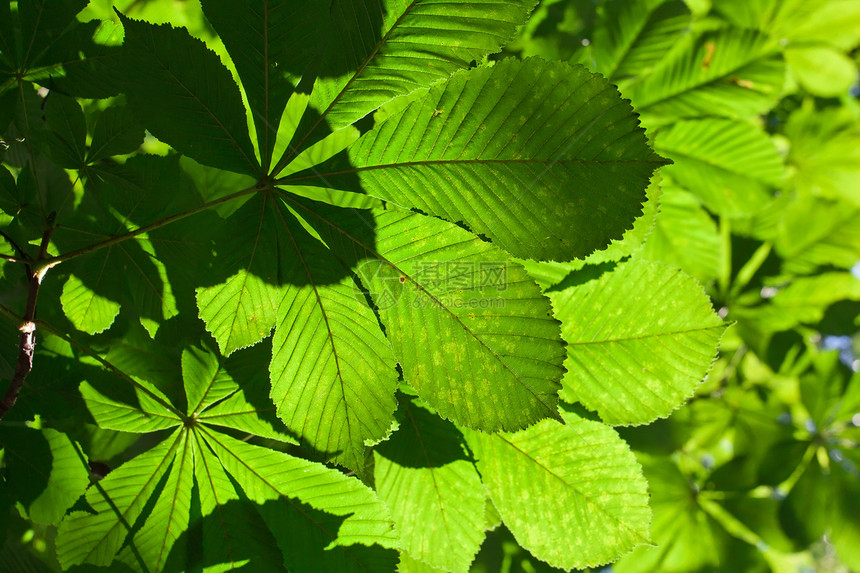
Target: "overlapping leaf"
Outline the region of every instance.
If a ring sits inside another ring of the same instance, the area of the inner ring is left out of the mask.
[[[75,17],[88,3],[83,0],[23,0],[18,2],[16,11],[9,10],[9,4],[0,9],[0,93],[17,85],[16,77],[48,84],[54,89],[81,97],[102,98],[117,95],[117,87],[110,76],[114,68],[115,49],[121,37],[112,23],[88,22],[84,23],[76,21]]]
[[[667,415],[691,395],[710,367],[724,327],[701,288],[692,278],[660,264],[634,260],[620,265],[613,271],[588,282],[551,294],[556,314],[562,321],[562,335],[568,344],[565,376],[561,396],[568,401],[577,401],[599,413],[608,424],[642,424]]]
[[[153,25],[122,17],[125,32],[123,70],[119,79],[136,114],[149,130],[181,152],[204,164],[239,173],[260,176],[261,169],[249,136],[240,93],[229,72],[203,42],[193,38],[186,31],[165,25]]]
[[[356,271],[372,296],[406,381],[442,416],[472,428],[491,431],[520,429],[543,418],[556,416],[557,394],[563,350],[549,302],[521,266],[509,260],[507,254],[452,224],[418,214],[396,211],[370,211],[357,215],[299,201],[295,202],[336,253],[347,260],[361,260]]]
[[[104,331],[111,326],[123,305],[133,306],[139,315],[141,323],[152,337],[164,321],[178,313],[177,303],[167,270],[172,255],[157,250],[157,242],[149,234],[143,234],[137,240],[119,243],[66,264],[63,268],[72,274],[64,286],[61,301],[66,315],[78,329],[92,334]],[[198,202],[189,185],[182,179],[176,159],[150,156],[136,156],[120,166],[112,163],[89,165],[83,171],[87,176],[85,196],[76,213],[66,218],[64,227],[55,234],[55,240],[65,250],[72,251],[138,228],[138,221],[145,222],[171,208],[178,210]],[[97,141],[103,143],[101,150],[127,150],[142,139],[142,133],[132,139],[126,128],[116,125],[117,132],[105,130]],[[184,237],[187,245],[165,236],[165,241],[173,250],[172,256],[181,259],[195,243],[195,237]],[[163,196],[165,188],[173,191],[167,199]],[[138,129],[132,121],[130,129],[136,134]]]
[[[84,492],[89,483],[88,469],[79,445],[63,433],[47,428],[41,430],[8,426],[0,428],[0,445],[3,451],[5,486],[13,499],[18,501],[29,519],[35,523],[46,525],[58,523],[68,509]]]
[[[402,541],[402,549],[408,554],[423,562],[447,571],[467,571],[482,542],[486,526],[484,512],[486,500],[479,474],[466,452],[463,436],[453,425],[440,419],[424,408],[410,401],[402,405],[403,418],[398,433],[375,449],[375,485],[380,498],[390,507]]]
[[[593,567],[616,559],[636,546],[649,543],[650,514],[645,480],[633,454],[613,430],[602,424],[564,413],[564,425],[551,419],[515,434],[488,435],[474,432],[467,433],[468,442],[474,451],[485,487],[504,522],[521,545],[537,557],[553,566],[565,569]]]
[[[329,41],[317,80],[312,91],[310,104],[333,131],[351,124],[395,97],[426,87],[475,61],[480,61],[488,54],[497,52],[501,46],[513,36],[517,26],[523,23],[535,4],[534,0],[483,0],[478,2],[411,0],[406,2],[358,0],[338,0],[332,3],[330,28],[326,31]]]
[[[221,534],[221,540],[235,544],[236,557],[247,553],[244,542],[237,536],[231,503],[246,496],[258,504],[262,517],[276,529],[284,515],[266,506],[267,500],[277,500],[295,509],[290,518],[297,531],[307,531],[310,537],[279,539],[289,568],[297,563],[328,562],[339,570],[386,570],[383,564],[393,565],[396,553],[381,548],[396,544],[387,510],[363,484],[324,466],[237,440],[207,427],[206,413],[243,394],[234,383],[230,396],[230,383],[220,376],[216,357],[199,348],[185,353],[183,370],[189,401],[189,416],[182,416],[169,404],[165,404],[183,426],[173,432],[163,443],[119,467],[87,492],[86,499],[93,512],[74,511],[62,522],[56,549],[64,568],[78,563],[109,564],[116,558],[137,570],[161,570],[169,559],[182,561],[185,547],[176,544],[190,526],[192,501],[198,495],[205,536]],[[98,422],[137,432],[161,427],[148,424],[153,402],[142,399],[147,393],[137,392],[142,407],[128,406],[130,413],[120,420],[105,411],[103,395],[86,388],[85,401]],[[235,565],[229,545],[226,557],[220,544],[214,542],[211,553],[204,547],[204,561],[223,567]],[[253,415],[256,409],[244,402],[245,417]],[[147,505],[153,504],[140,525],[135,526]],[[206,519],[217,513],[222,518],[214,522]],[[330,543],[337,542],[338,550],[329,551]],[[246,432],[256,426],[247,423]],[[227,401],[214,402],[220,397]]]
[[[459,72],[391,116],[339,156],[311,171],[286,177],[285,183],[320,185],[364,193],[455,222],[463,222],[472,232],[483,234],[514,255],[526,258],[565,260],[585,255],[622,235],[641,211],[645,188],[653,170],[666,162],[649,149],[631,109],[605,80],[579,67],[530,59],[525,61],[505,60],[496,65]]]
[[[357,470],[364,466],[364,442],[380,440],[388,434],[393,418],[396,375],[394,358],[374,315],[349,269],[350,261],[338,261],[324,244],[310,234],[277,197],[268,195],[252,198],[227,220],[228,227],[236,230],[229,238],[223,239],[214,273],[216,284],[197,289],[200,315],[225,354],[260,341],[275,329],[271,365],[272,395],[279,414],[288,427],[316,449]]]
[[[314,40],[320,38],[328,12],[325,3],[304,0],[299,2],[257,0],[239,4],[226,0],[205,0],[203,7],[207,19],[214,27],[225,44],[241,79],[256,131],[263,172],[269,170],[281,118],[291,93],[318,50]]]
[[[657,260],[683,269],[704,283],[717,277],[723,248],[717,227],[710,215],[695,196],[673,184],[664,184],[663,193],[660,200],[660,213],[653,230],[642,249],[642,257],[651,260]]]

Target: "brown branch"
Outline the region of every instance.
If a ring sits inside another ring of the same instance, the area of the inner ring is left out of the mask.
[[[39,268],[35,266],[28,266],[29,285],[25,311],[19,330],[19,353],[13,377],[6,392],[0,401],[0,420],[13,407],[26,378],[32,369],[35,346],[35,333],[36,329],[35,320],[36,303],[42,278],[50,267]],[[35,262],[38,263],[46,258],[51,235],[54,229],[54,213],[48,219],[49,226],[43,233],[38,256]]]

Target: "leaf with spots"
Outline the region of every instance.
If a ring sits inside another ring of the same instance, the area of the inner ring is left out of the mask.
[[[649,543],[650,510],[648,506],[647,485],[641,468],[626,443],[609,427],[565,412],[564,424],[550,419],[515,434],[488,435],[477,432],[466,432],[468,443],[474,451],[486,490],[506,525],[520,544],[535,556],[553,566],[567,570],[594,567],[613,561],[636,546]]]
[[[421,405],[411,400],[402,404],[400,428],[392,438],[375,448],[375,485],[380,498],[389,506],[401,537],[406,554],[445,571],[467,572],[481,544],[486,526],[484,512],[486,498],[481,481],[461,432],[451,423],[440,419]]]
[[[644,424],[668,415],[690,397],[709,370],[715,358],[715,350],[726,326],[716,314],[702,288],[694,278],[660,263],[634,260],[619,264],[613,271],[583,283],[550,294],[557,315],[563,324],[562,335],[568,345],[565,376],[560,397],[571,402],[578,402],[598,412],[606,423],[615,425]]]
[[[377,442],[388,435],[396,406],[394,394],[397,377],[392,350],[351,271],[351,261],[336,258],[276,194],[262,194],[248,201],[217,229],[216,250],[219,254],[208,279],[214,285],[197,288],[199,314],[225,354],[257,343],[275,329],[271,362],[271,396],[278,414],[290,430],[321,455],[361,472],[365,464],[365,443]]]
[[[505,252],[452,224],[422,215],[401,211],[348,211],[297,200],[294,204],[342,260],[357,260],[356,272],[370,293],[407,383],[417,390],[422,399],[444,417],[473,428],[489,431],[520,429],[543,418],[556,417],[557,394],[564,352],[557,321],[553,318],[549,301],[521,266],[511,261]]]

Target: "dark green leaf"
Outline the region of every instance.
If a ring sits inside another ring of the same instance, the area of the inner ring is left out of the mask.
[[[187,31],[166,25],[154,25],[121,16],[125,31],[123,71],[120,78],[130,106],[148,130],[180,152],[204,164],[258,177],[261,170],[248,134],[246,118],[239,91],[228,70],[224,68],[217,56],[200,41],[190,36]]]

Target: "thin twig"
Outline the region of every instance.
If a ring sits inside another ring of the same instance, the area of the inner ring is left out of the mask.
[[[207,202],[186,211],[178,213],[126,233],[110,237],[100,242],[53,257],[47,257],[34,263],[34,269],[46,269],[58,264],[97,250],[117,244],[165,226],[206,210],[260,190],[259,185],[255,185],[212,201]]]
[[[50,266],[46,266],[38,270],[34,267],[30,267],[28,292],[24,315],[19,330],[19,353],[13,377],[5,394],[0,402],[0,420],[13,407],[26,378],[32,369],[35,346],[35,335],[36,327],[35,320],[36,302],[41,281]],[[48,218],[48,227],[43,234],[36,263],[46,258],[51,235],[54,230],[54,212]]]

